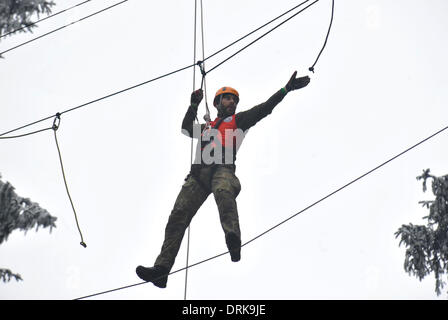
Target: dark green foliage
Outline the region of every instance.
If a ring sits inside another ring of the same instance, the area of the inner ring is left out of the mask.
[[[0,3],[0,35],[3,35],[17,29],[23,28],[18,32],[24,32],[28,31],[32,32],[32,28],[36,27],[36,25],[25,27],[33,22],[31,19],[36,14],[38,20],[40,14],[51,14],[51,8],[55,3],[51,1],[41,0],[2,0]]]
[[[427,225],[402,225],[395,234],[396,238],[401,237],[399,245],[404,243],[406,247],[404,266],[405,271],[421,280],[426,276],[433,272],[436,280],[435,287],[436,294],[440,295],[445,283],[442,279],[444,275],[448,275],[448,175],[437,177],[429,174],[430,170],[426,169],[422,175],[417,177],[418,180],[423,180],[423,191],[427,190],[426,180],[432,178],[432,191],[436,198],[432,201],[420,201],[419,203],[429,209],[429,215],[422,218],[427,220]]]
[[[3,183],[0,179],[0,244],[7,240],[9,235],[13,230],[17,229],[26,231],[31,228],[36,227],[36,231],[40,227],[50,227],[50,231],[55,225],[56,218],[51,216],[47,211],[39,207],[38,203],[33,203],[28,199],[19,197],[15,194],[14,189],[9,183]],[[40,14],[51,14],[51,7],[55,4],[53,1],[39,0],[0,0],[0,36],[5,35],[13,31],[18,30],[18,32],[31,32],[37,25],[31,25],[34,21],[38,20]],[[7,282],[14,277],[17,281],[22,280],[21,275],[12,273],[9,269],[0,269],[0,280]]]
[[[52,228],[55,227],[55,222],[57,218],[50,215],[46,210],[41,208],[38,204],[33,202],[29,199],[20,197],[15,193],[14,188],[11,184],[0,180],[0,244],[7,240],[10,233],[16,229],[25,231],[35,227],[37,232],[40,226],[44,228],[49,227],[51,232]],[[12,276],[17,280],[21,280],[20,275],[16,275],[6,269],[0,269],[0,278],[4,281],[11,279]]]
[[[21,276],[18,274],[16,274],[12,273],[9,269],[0,269],[0,281],[7,282],[8,282],[12,279],[10,278],[15,278],[16,281],[18,281],[22,280]]]

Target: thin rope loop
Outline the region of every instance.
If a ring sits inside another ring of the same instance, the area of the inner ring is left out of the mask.
[[[65,172],[61,153],[60,148],[57,137],[57,130],[59,129],[61,120],[61,113],[57,113],[54,120],[52,129],[53,129],[55,141],[58,153],[60,165],[66,191],[67,194],[74,214],[75,220],[81,240],[79,244],[85,248],[87,247],[86,243],[84,241],[82,233],[79,224],[77,214],[75,208],[68,186]]]
[[[318,61],[323,51],[326,46],[329,36],[333,21],[334,13],[334,0],[332,0],[332,4],[331,17],[329,26],[325,40],[325,41],[314,63],[308,70],[314,73],[314,67]]]

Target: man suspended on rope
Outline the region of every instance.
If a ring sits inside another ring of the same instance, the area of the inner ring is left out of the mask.
[[[288,92],[305,87],[310,81],[309,76],[296,78],[297,72],[294,72],[288,83],[265,102],[243,112],[235,113],[239,100],[239,93],[231,87],[223,87],[217,91],[213,103],[217,110],[218,114],[216,119],[208,124],[193,126],[197,114],[198,106],[204,97],[201,89],[194,91],[191,95],[191,103],[185,115],[182,125],[182,132],[190,137],[198,138],[198,148],[196,154],[196,158],[177,198],[168,220],[165,231],[165,237],[160,253],[152,267],[137,266],[136,272],[141,279],[152,282],[156,286],[162,288],[166,287],[168,275],[174,263],[186,229],[189,225],[193,217],[209,195],[213,193],[218,208],[221,224],[225,235],[225,239],[232,262],[240,261],[241,237],[236,199],[241,189],[240,183],[235,173],[235,164],[236,154],[245,132],[259,121],[271,113],[275,106],[282,101]]]

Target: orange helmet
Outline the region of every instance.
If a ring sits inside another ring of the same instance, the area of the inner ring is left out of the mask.
[[[235,95],[238,99],[239,102],[239,95],[238,91],[231,87],[222,87],[216,92],[213,104],[216,106],[218,104],[218,100],[219,96],[220,96],[227,93]]]

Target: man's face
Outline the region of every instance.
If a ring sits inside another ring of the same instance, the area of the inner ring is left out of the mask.
[[[222,96],[221,103],[221,108],[226,115],[233,115],[235,112],[237,105],[239,101],[238,97],[232,94],[227,93]]]

